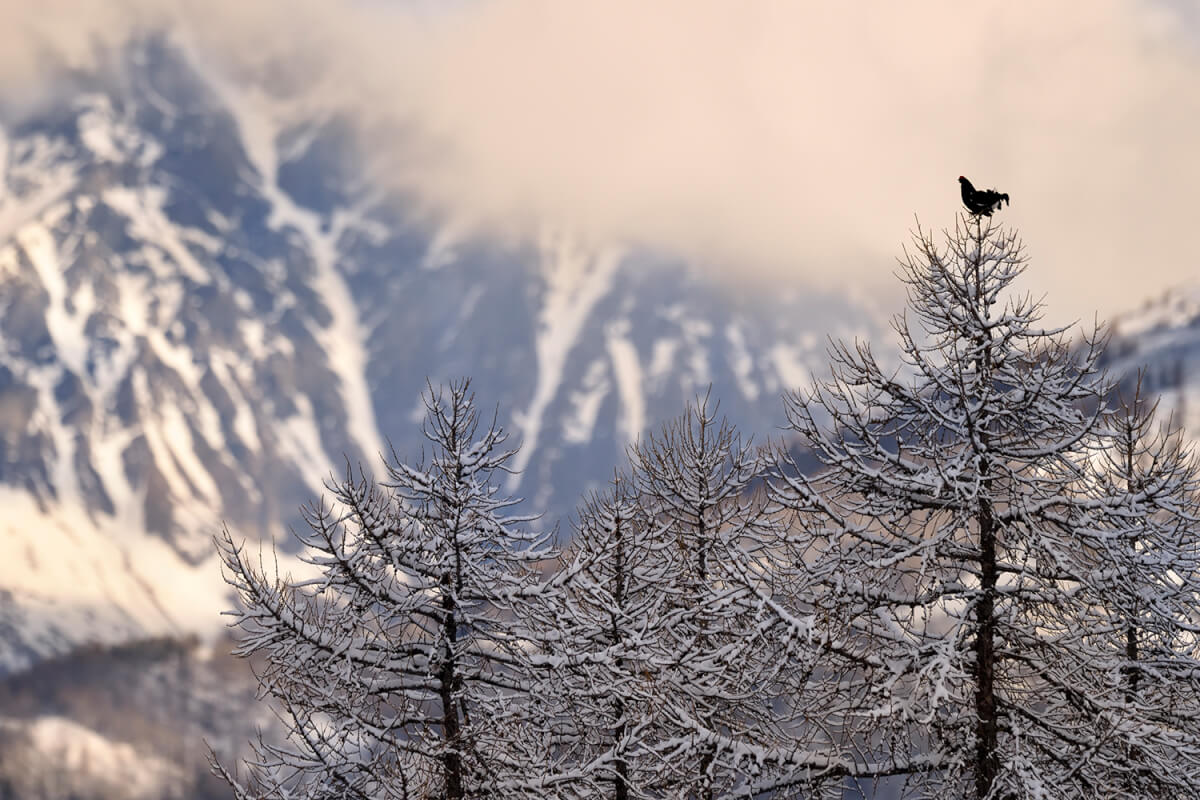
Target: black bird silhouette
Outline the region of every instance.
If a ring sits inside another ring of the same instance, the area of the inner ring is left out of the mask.
[[[985,190],[977,190],[965,176],[959,176],[962,200],[968,211],[975,216],[983,215],[990,217],[993,211],[999,209],[1003,203],[1009,203],[1009,194],[1001,193],[991,189]]]

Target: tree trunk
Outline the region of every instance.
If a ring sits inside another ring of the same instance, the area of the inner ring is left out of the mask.
[[[1125,652],[1128,663],[1126,667],[1126,692],[1125,699],[1127,703],[1133,703],[1137,696],[1139,677],[1139,668],[1137,663],[1139,658],[1138,633],[1135,622],[1130,622],[1127,627],[1126,636],[1126,647]]]
[[[628,763],[623,754],[617,758],[615,769],[616,773],[614,799],[619,800],[628,800],[629,796],[628,779]],[[624,705],[619,698],[614,705],[620,721],[614,733],[616,742],[620,743],[625,734],[626,726],[623,718],[625,712]]]
[[[439,671],[440,688],[439,693],[442,709],[442,723],[445,749],[442,756],[443,776],[446,800],[464,800],[464,787],[461,751],[461,730],[455,689],[457,681],[454,647],[456,642],[456,609],[448,575],[443,580],[443,609],[445,613],[443,624],[443,634],[445,638],[445,651]]]
[[[623,614],[626,598],[625,588],[626,568],[624,548],[625,536],[622,519],[619,512],[615,518],[615,530],[616,546],[614,572],[615,585],[613,594],[615,605]],[[615,800],[628,800],[629,793],[628,780],[628,764],[622,748],[621,753],[616,762]],[[619,694],[614,701],[614,714],[617,724],[614,733],[614,747],[623,748],[623,741],[626,731],[626,707]],[[611,622],[611,644],[616,645],[623,639],[618,624],[618,618],[614,616]],[[623,674],[626,670],[625,659],[618,659],[618,669]]]
[[[1125,651],[1127,662],[1125,669],[1126,687],[1125,700],[1127,704],[1132,704],[1137,696],[1139,677],[1139,634],[1137,624],[1139,605],[1135,599],[1127,621]],[[1131,423],[1124,430],[1124,437],[1121,444],[1125,451],[1124,465],[1126,474],[1126,490],[1133,495],[1141,489],[1135,471],[1134,459],[1138,444],[1135,438],[1135,429]],[[1136,561],[1138,541],[1130,541],[1130,560]],[[1138,390],[1140,395],[1140,375]]]
[[[976,712],[975,797],[980,800],[988,795],[999,773],[998,742],[998,724],[995,691],[995,588],[997,583],[996,522],[990,502],[985,499],[979,515],[980,533],[980,596],[976,608],[977,633],[975,643],[975,676],[976,680],[975,703]]]

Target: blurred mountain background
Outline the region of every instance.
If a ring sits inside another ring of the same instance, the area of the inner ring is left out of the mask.
[[[823,362],[826,334],[849,338],[877,333],[879,313],[848,293],[737,293],[698,278],[686,264],[624,247],[587,245],[567,230],[546,228],[536,242],[519,246],[469,238],[406,215],[406,200],[372,183],[337,118],[308,119],[265,86],[233,86],[208,75],[165,38],[146,37],[124,49],[118,69],[72,75],[73,89],[0,131],[0,693],[0,776],[22,797],[201,796],[204,737],[225,750],[254,731],[249,674],[222,655],[220,611],[231,604],[213,554],[212,537],[225,525],[237,536],[277,546],[283,570],[295,565],[289,529],[303,524],[299,510],[349,467],[378,470],[381,452],[417,459],[422,451],[422,391],[467,375],[485,408],[494,405],[518,452],[508,490],[545,529],[570,530],[570,512],[583,493],[606,482],[635,438],[711,388],[724,414],[761,439],[783,422],[779,393],[803,383]]]
[[[428,220],[408,199],[374,180],[338,116],[312,115],[271,82],[233,83],[207,70],[166,37],[146,35],[126,46],[104,72],[75,71],[66,90],[4,124],[0,136],[0,798],[221,797],[221,788],[206,776],[204,741],[226,755],[271,722],[255,703],[247,665],[230,659],[219,612],[231,604],[214,557],[211,537],[221,529],[277,549],[281,572],[297,566],[289,529],[303,525],[299,510],[349,467],[379,470],[381,452],[415,459],[421,452],[422,391],[465,375],[520,448],[508,486],[542,527],[569,534],[571,510],[586,491],[607,481],[631,442],[709,390],[744,434],[762,442],[783,423],[779,395],[827,371],[827,337],[889,344],[888,320],[893,311],[859,291],[791,287],[733,289],[700,276],[687,262],[635,247],[589,242],[571,230],[549,226],[526,244],[492,240]],[[1166,293],[1114,321],[1108,366],[1121,375],[1148,364],[1147,381],[1181,422],[1200,422],[1200,290]]]

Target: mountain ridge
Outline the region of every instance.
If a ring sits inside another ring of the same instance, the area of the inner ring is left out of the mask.
[[[683,262],[619,245],[590,246],[566,230],[547,226],[536,242],[503,244],[426,223],[405,199],[384,194],[353,168],[353,151],[336,119],[309,119],[257,89],[206,75],[168,39],[151,37],[129,47],[120,82],[83,81],[81,92],[3,129],[0,210],[0,484],[6,496],[0,588],[13,600],[0,606],[0,672],[17,670],[83,642],[217,629],[226,598],[210,539],[224,524],[239,535],[277,545],[284,570],[298,568],[288,530],[304,524],[299,510],[349,465],[377,469],[379,453],[418,454],[420,397],[425,387],[469,375],[484,405],[495,405],[519,449],[508,491],[521,494],[547,527],[566,519],[584,491],[605,481],[636,437],[711,386],[732,421],[761,430],[783,421],[778,396],[824,360],[818,330],[849,337],[870,332],[870,312],[838,295],[785,291],[742,298],[699,277]]]

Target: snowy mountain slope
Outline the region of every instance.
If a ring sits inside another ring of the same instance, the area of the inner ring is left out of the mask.
[[[277,719],[265,705],[254,702],[256,686],[248,664],[227,654],[229,641],[207,648],[194,641],[159,639],[108,648],[88,647],[38,665],[38,669],[0,680],[0,797],[93,800],[114,800],[128,798],[229,798],[228,788],[211,775],[206,757],[210,747],[227,760],[248,750],[247,742],[259,731],[272,740],[280,735]]]
[[[130,48],[122,79],[113,83],[82,75],[73,97],[3,129],[0,154],[0,476],[5,508],[0,530],[0,673],[80,642],[213,628],[226,601],[210,540],[223,523],[241,535],[274,539],[286,550],[299,512],[347,462],[373,467],[390,442],[402,456],[420,453],[420,395],[427,385],[466,375],[522,446],[510,490],[528,498],[548,527],[570,512],[584,488],[605,481],[633,439],[712,385],[725,413],[750,432],[770,432],[781,420],[778,395],[824,363],[824,336],[869,333],[870,313],[839,295],[739,296],[697,278],[686,266],[614,246],[588,247],[567,231],[549,229],[528,247],[514,248],[415,225],[400,199],[383,196],[357,173],[337,120],[318,120],[252,86],[237,86],[203,75],[167,40],[150,39]]]
[[[58,774],[62,797],[105,797],[120,796],[135,800],[161,798],[180,781],[180,770],[168,761],[151,753],[142,752],[125,743],[111,741],[67,718],[48,716],[24,724],[0,719],[0,737],[5,743],[5,760],[13,760],[8,769],[16,773],[16,764],[22,764],[21,772],[15,775],[16,785],[10,785],[10,790],[21,796],[44,795],[46,776]]]
[[[1104,364],[1110,372],[1130,384],[1139,370],[1144,370],[1143,388],[1160,396],[1160,417],[1171,415],[1173,424],[1181,426],[1191,438],[1200,437],[1200,285],[1173,289],[1145,302],[1141,308],[1118,315],[1110,322],[1111,337]]]

